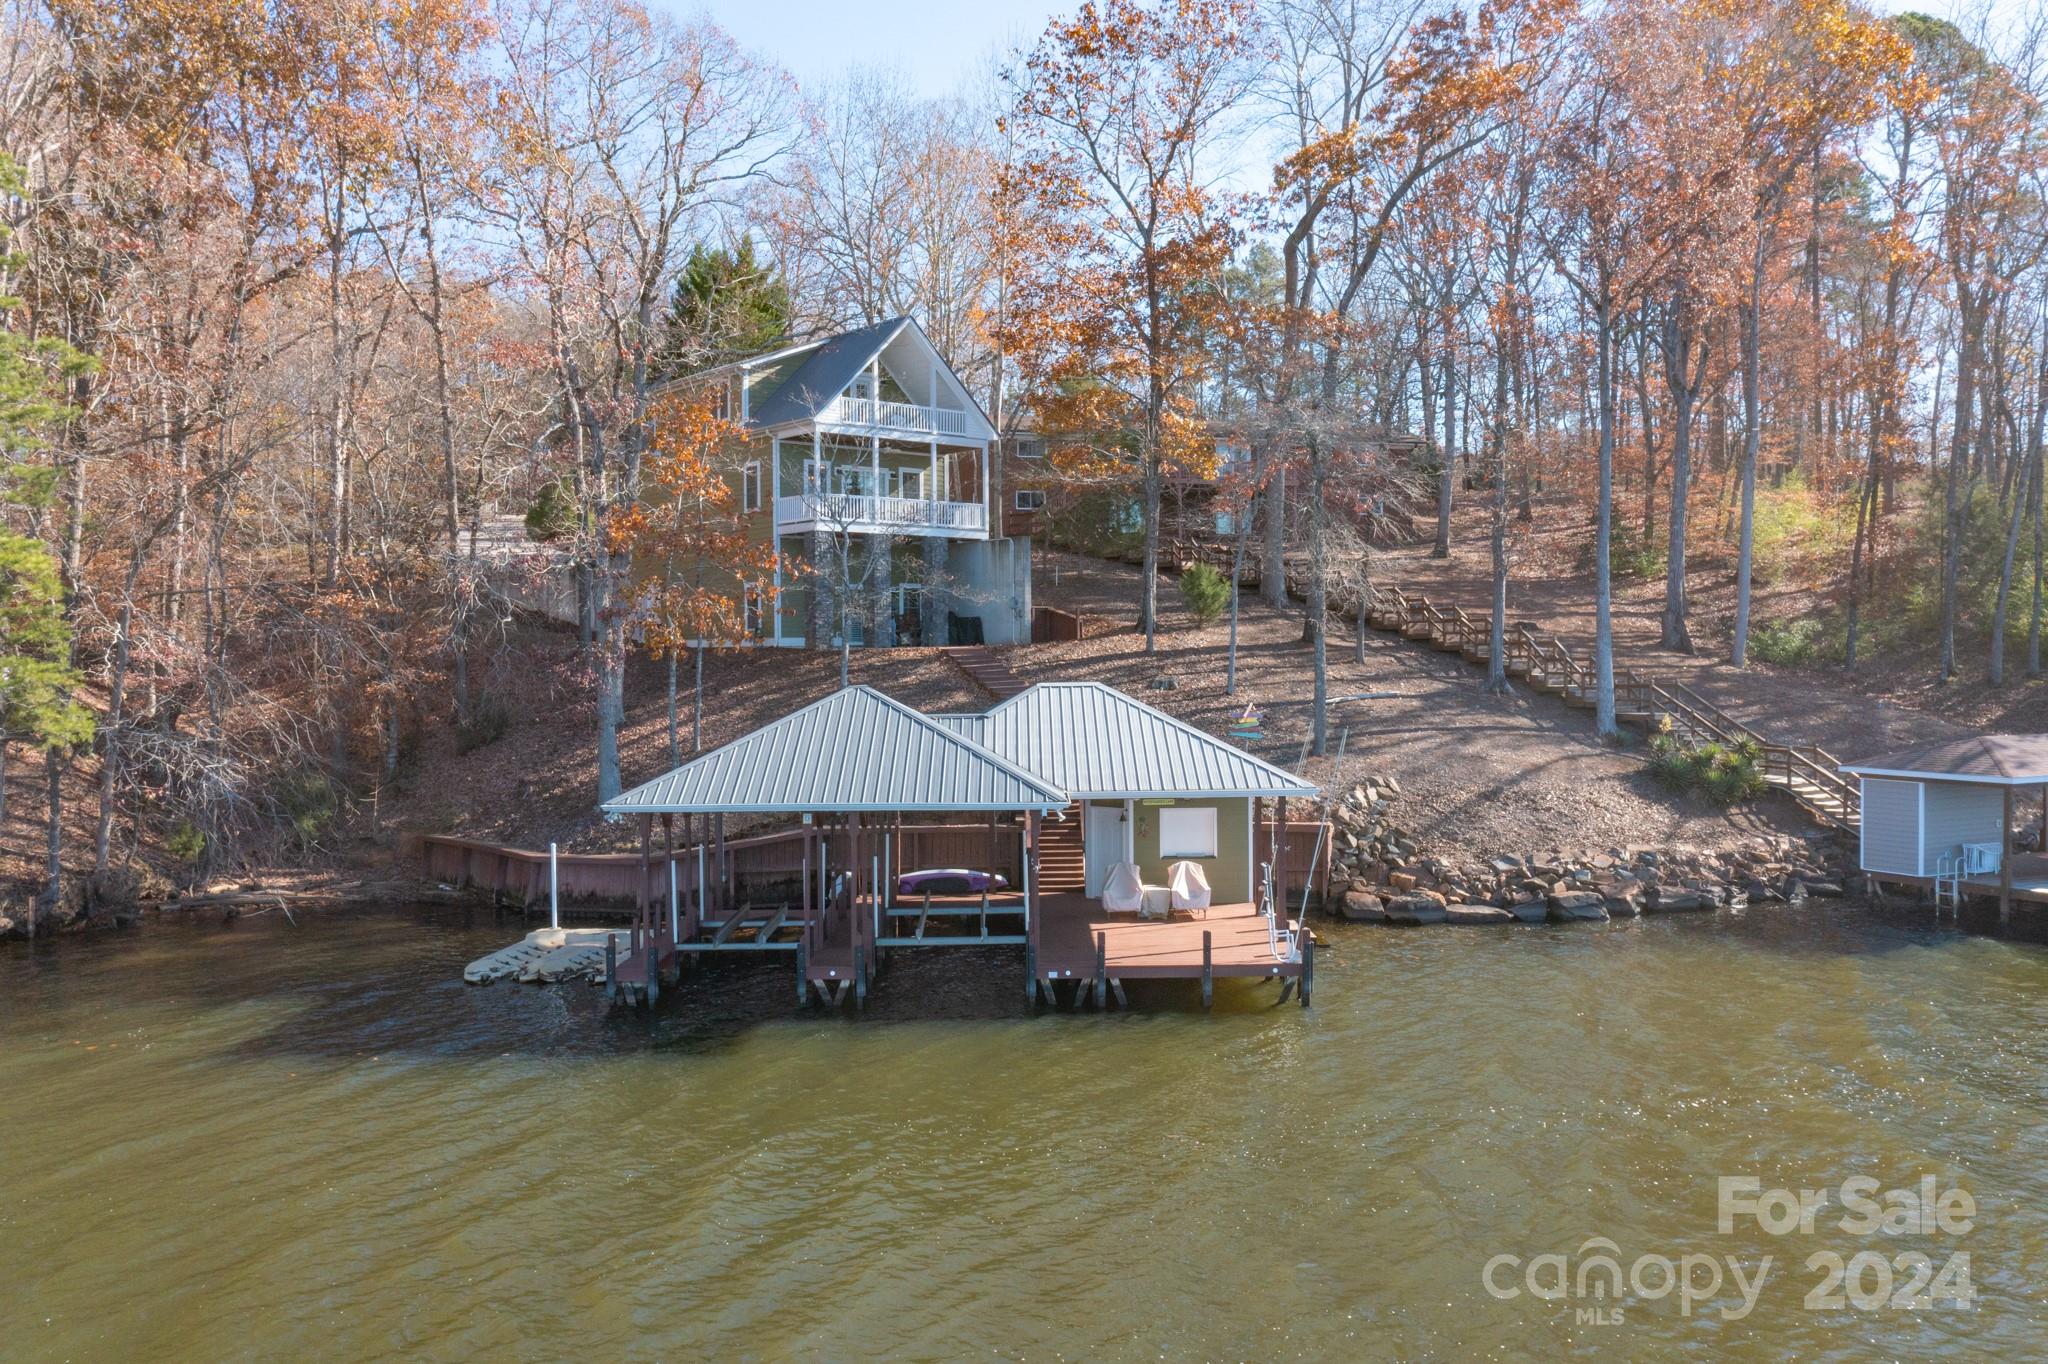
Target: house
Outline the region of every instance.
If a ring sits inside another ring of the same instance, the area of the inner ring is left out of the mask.
[[[2004,917],[2015,899],[2048,903],[2048,858],[2015,854],[2012,837],[2017,801],[2023,789],[2041,799],[2041,830],[2035,846],[2048,851],[2048,736],[1985,735],[1933,741],[1840,766],[1843,773],[1860,780],[1860,867],[1872,881],[1934,890],[1937,907],[1958,905],[1964,896],[1997,896]]]
[[[1030,536],[1008,534],[991,495],[991,457],[999,436],[981,407],[914,320],[900,317],[685,376],[671,388],[712,393],[715,409],[742,426],[747,442],[736,475],[741,508],[752,531],[776,547],[773,579],[751,587],[747,617],[762,644],[823,647],[845,635],[856,645],[1024,642],[1031,638]]]
[[[1315,796],[1318,788],[1279,768],[1100,683],[1041,683],[981,714],[927,716],[867,686],[847,687],[606,802],[605,813],[639,820],[641,847],[639,909],[628,953],[611,978],[623,988],[657,996],[666,972],[690,956],[731,951],[794,953],[800,997],[864,998],[882,953],[961,945],[1022,947],[1031,998],[1069,981],[1100,1004],[1128,978],[1201,979],[1239,975],[1309,990],[1314,952],[1284,870],[1293,862],[1306,884],[1327,852],[1325,827],[1298,845],[1290,842],[1287,801]],[[1181,862],[1197,867],[1208,892],[1187,904],[1167,893],[1170,872]],[[1130,863],[1142,904],[1109,906],[1104,881]],[[952,871],[964,893],[931,889],[932,870]],[[729,841],[727,817],[744,816],[760,827]],[[659,868],[652,839],[656,819],[663,828]]]

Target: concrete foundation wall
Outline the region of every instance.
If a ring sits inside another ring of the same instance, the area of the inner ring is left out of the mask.
[[[1018,537],[986,541],[953,541],[948,547],[945,584],[935,593],[941,622],[946,611],[981,618],[984,642],[995,646],[1031,642],[1032,591],[1030,537]]]

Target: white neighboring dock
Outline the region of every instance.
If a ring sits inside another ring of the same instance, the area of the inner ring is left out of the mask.
[[[630,929],[597,927],[563,928],[535,929],[518,942],[469,963],[462,976],[467,983],[482,985],[511,977],[525,983],[548,983],[603,970],[607,939],[618,939],[618,951],[622,957],[630,947]]]

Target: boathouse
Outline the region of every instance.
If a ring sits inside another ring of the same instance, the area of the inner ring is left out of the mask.
[[[639,908],[626,955],[607,972],[614,991],[651,999],[690,957],[732,950],[795,953],[800,996],[862,1002],[879,966],[895,951],[966,945],[1023,946],[1029,997],[1053,998],[1056,982],[1099,1005],[1133,978],[1200,979],[1206,1001],[1215,977],[1266,977],[1308,996],[1313,941],[1288,905],[1286,802],[1318,793],[1303,780],[1104,685],[1038,684],[981,715],[927,716],[867,686],[845,688],[613,799],[603,809],[640,822]],[[1048,855],[1065,870],[1068,851],[1078,852],[1078,878],[1047,871]],[[754,826],[729,839],[729,819]],[[660,875],[652,837],[661,826]]]
[[[1196,860],[1214,894],[1228,900],[1254,903],[1261,892],[1256,833],[1263,811],[1284,827],[1284,801],[1315,796],[1318,790],[1302,779],[1108,686],[1093,681],[1037,684],[983,713],[937,717],[984,748],[1062,789],[1073,799],[1082,834],[1086,896],[1100,897],[1110,872],[1120,864],[1134,865],[1145,885],[1165,886],[1175,861]]]
[[[2048,904],[2048,856],[2014,852],[2013,829],[2024,798],[2029,819],[2036,799],[2041,801],[2041,837],[2035,840],[2036,849],[2048,847],[2048,736],[1989,735],[1933,741],[1841,766],[1841,771],[1860,781],[1861,809],[1859,865],[1874,883],[1913,886],[1934,891],[1937,907],[1957,905],[1964,896],[1997,897],[2004,918],[2015,899]]]

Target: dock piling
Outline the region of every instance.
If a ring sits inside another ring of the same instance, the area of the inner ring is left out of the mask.
[[[1202,972],[1201,981],[1202,1003],[1205,1010],[1212,1007],[1213,993],[1212,937],[1210,930],[1204,930],[1202,936]]]
[[[1093,1005],[1107,1009],[1106,985],[1106,935],[1099,930],[1095,935],[1095,968],[1091,994]]]
[[[1304,934],[1302,950],[1302,969],[1299,992],[1300,1006],[1306,1009],[1309,1005],[1313,979],[1314,957],[1314,936],[1307,927],[1303,926],[1300,931]]]
[[[606,997],[608,1002],[615,1002],[618,997],[618,985],[616,973],[617,963],[617,940],[615,934],[607,933],[605,940],[605,971]]]

